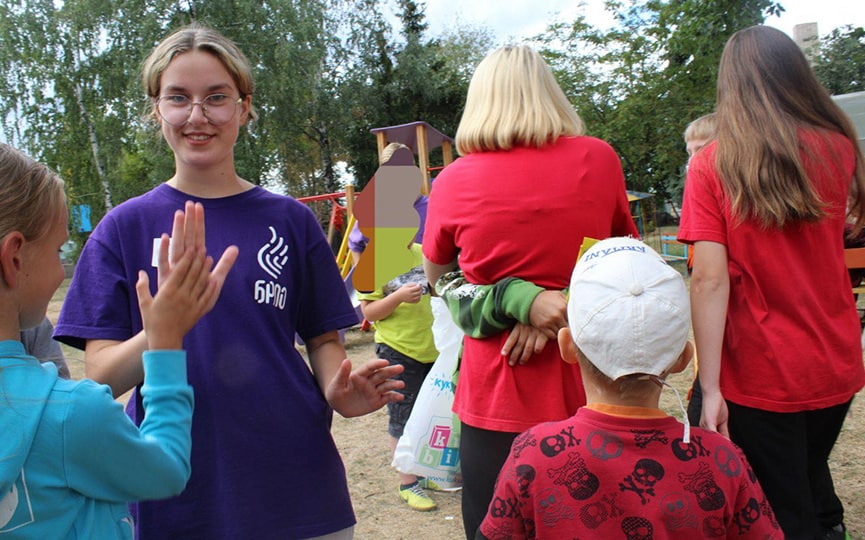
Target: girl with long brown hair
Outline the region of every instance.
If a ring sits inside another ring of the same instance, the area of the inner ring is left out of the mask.
[[[787,538],[844,538],[843,507],[835,492],[827,461],[854,395],[865,385],[858,317],[844,261],[844,229],[849,222],[861,229],[865,204],[865,165],[849,120],[817,81],[799,47],[781,31],[757,25],[735,33],[726,44],[719,67],[717,90],[717,138],[689,163],[679,240],[696,245],[691,289],[693,328],[698,352],[703,400],[702,426],[728,435],[745,451]]]

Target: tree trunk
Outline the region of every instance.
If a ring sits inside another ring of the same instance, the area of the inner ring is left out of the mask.
[[[78,105],[81,111],[82,118],[87,130],[98,178],[103,188],[105,208],[107,212],[113,207],[111,196],[111,191],[110,186],[106,177],[104,166],[100,159],[99,144],[94,127],[87,112],[83,97],[83,93],[80,84],[75,83],[75,94]]]

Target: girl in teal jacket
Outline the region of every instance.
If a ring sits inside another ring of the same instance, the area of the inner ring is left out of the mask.
[[[67,211],[62,180],[52,171],[9,146],[0,144],[0,303],[0,539],[99,539],[132,538],[133,526],[126,501],[169,497],[183,490],[190,473],[190,430],[194,395],[186,379],[186,353],[182,349],[183,336],[215,303],[225,278],[238,253],[230,246],[214,269],[205,251],[203,207],[189,203],[175,215],[170,252],[168,235],[162,236],[158,258],[159,292],[153,297],[146,274],[142,272],[136,287],[148,348],[143,357],[145,378],[142,392],[147,415],[139,429],[130,421],[108,387],[88,380],[74,381],[59,379],[56,366],[27,355],[18,337],[21,330],[41,324],[52,296],[64,278],[59,249],[67,240]]]

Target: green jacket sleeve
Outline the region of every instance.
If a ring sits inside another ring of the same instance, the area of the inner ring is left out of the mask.
[[[462,272],[458,270],[443,275],[435,285],[436,292],[445,302],[453,319],[466,335],[475,338],[483,338],[492,336],[512,327],[517,321],[529,325],[529,310],[536,296],[545,289],[516,277],[508,277],[492,285],[478,285],[467,282]]]

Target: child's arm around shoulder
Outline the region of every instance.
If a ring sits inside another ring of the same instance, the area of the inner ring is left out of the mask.
[[[491,285],[480,285],[469,283],[460,269],[442,275],[435,284],[436,293],[444,300],[456,324],[470,337],[479,338],[490,337],[519,323],[533,326],[552,339],[565,324],[566,301],[563,293],[559,291],[547,290],[528,281],[515,277],[507,277]]]
[[[512,277],[505,278],[492,285],[481,285],[469,283],[460,269],[442,275],[435,284],[436,293],[443,299],[454,321],[466,335],[475,338],[490,337],[510,328],[517,322],[530,324],[529,315],[531,306],[537,296],[543,292],[543,288],[518,278]]]
[[[435,288],[437,293],[445,302],[455,323],[469,336],[475,338],[487,338],[509,329],[511,330],[503,346],[501,355],[509,357],[509,365],[525,364],[533,353],[541,353],[549,339],[555,339],[558,329],[566,326],[566,299],[561,291],[547,290],[532,283],[515,277],[507,277],[492,285],[469,284],[460,270],[445,273],[437,280]]]

